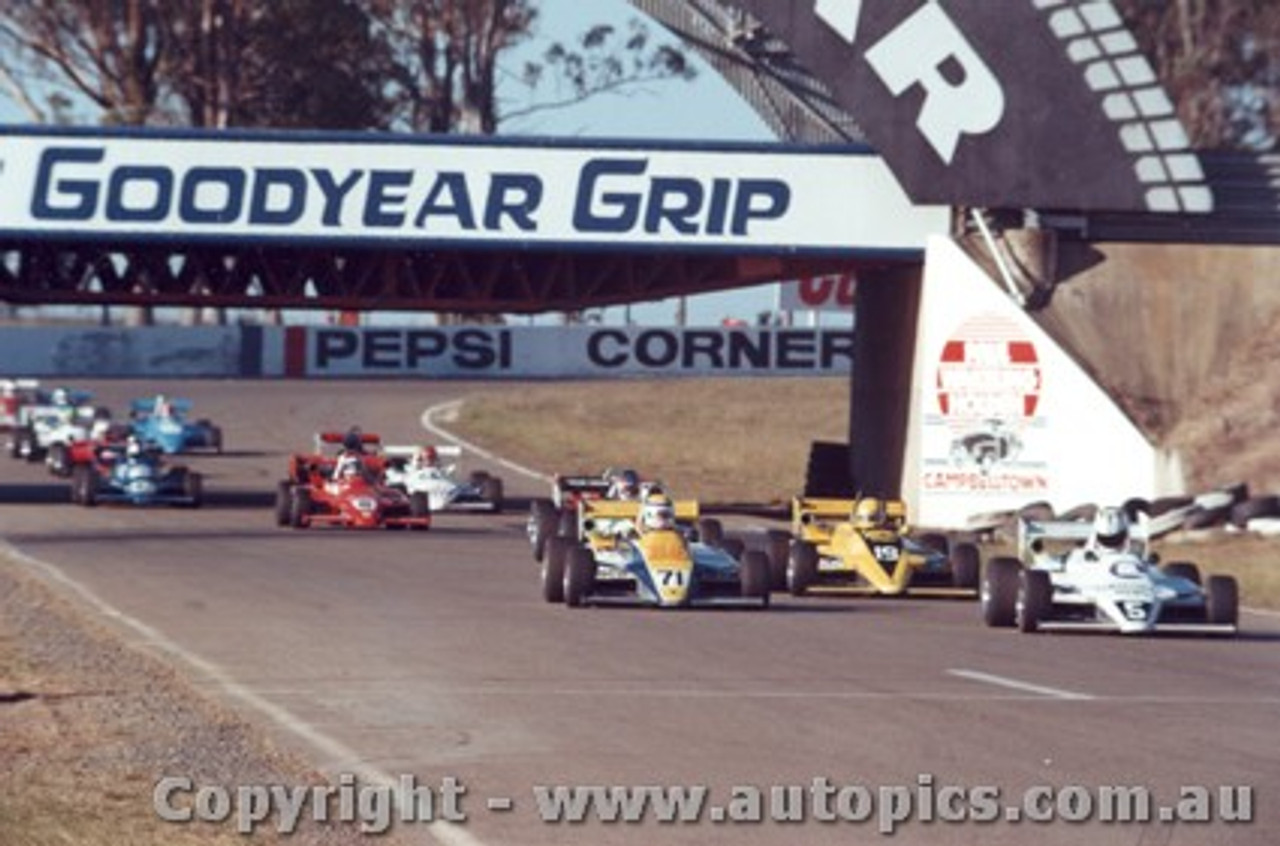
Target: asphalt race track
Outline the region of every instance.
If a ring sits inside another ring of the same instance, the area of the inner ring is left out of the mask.
[[[392,442],[429,440],[418,422],[424,409],[467,392],[462,383],[210,383],[115,383],[92,385],[113,408],[161,386],[225,428],[228,455],[190,459],[205,475],[206,507],[196,511],[67,505],[65,484],[38,468],[0,457],[0,530],[12,544],[123,614],[126,639],[169,656],[209,693],[225,699],[331,774],[415,775],[423,786],[451,777],[466,787],[463,825],[397,828],[413,842],[505,844],[803,843],[1176,845],[1277,843],[1280,820],[1280,617],[1245,614],[1239,639],[1026,635],[984,629],[974,602],[777,598],[771,611],[671,613],[621,609],[572,610],[542,603],[520,508],[503,515],[444,514],[429,533],[298,531],[275,527],[269,503],[289,451],[306,447],[314,430],[357,423]],[[734,786],[813,785],[816,778],[832,785],[825,807],[862,815],[855,790],[833,798],[846,785],[906,789],[915,819],[883,837],[876,823],[887,799],[866,820],[794,823],[712,821],[678,824],[551,824],[538,820],[534,785],[706,785],[712,804],[727,805]],[[1190,785],[1253,787],[1253,823],[947,822],[958,788],[999,788],[1000,814],[1032,787],[1067,788],[1068,797],[1110,786],[1148,787],[1155,805],[1170,804]],[[545,485],[498,466],[511,499],[543,494]]]

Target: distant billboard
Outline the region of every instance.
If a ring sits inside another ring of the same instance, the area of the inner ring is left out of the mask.
[[[801,2],[734,0],[790,46],[803,66],[829,87],[838,103],[849,112],[916,202],[979,206],[1128,211],[1209,212],[1213,198],[1171,101],[1113,5],[1105,0],[808,0]]]
[[[782,311],[825,311],[852,314],[857,279],[850,273],[815,276],[781,282],[778,307]]]
[[[864,148],[786,148],[768,145],[674,145],[619,142],[542,142],[521,144],[400,135],[292,133],[20,132],[0,137],[0,234],[239,241],[392,243],[431,246],[536,246],[608,249],[665,248],[797,253],[922,252],[927,235],[947,230],[946,209],[913,206],[881,160]]]

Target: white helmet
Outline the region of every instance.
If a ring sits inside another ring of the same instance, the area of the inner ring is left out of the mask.
[[[1099,509],[1095,517],[1093,529],[1095,538],[1098,545],[1104,548],[1114,550],[1120,550],[1125,548],[1129,540],[1129,519],[1122,509],[1114,507],[1104,507]]]
[[[335,476],[340,479],[346,479],[353,478],[359,474],[359,459],[354,456],[347,455],[342,457],[339,461],[336,469]]]
[[[130,458],[135,458],[141,455],[142,451],[142,444],[136,436],[130,436],[126,442],[126,455]]]
[[[675,514],[674,507],[670,499],[665,496],[652,496],[647,499],[642,507],[639,518],[641,531],[658,531],[674,529],[675,524]]]

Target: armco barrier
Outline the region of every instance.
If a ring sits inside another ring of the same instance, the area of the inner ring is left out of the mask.
[[[853,330],[809,328],[728,328],[471,326],[467,327],[165,327],[128,328],[94,327],[0,327],[0,376],[77,377],[368,378],[372,377],[487,378],[521,379],[845,374],[852,370]]]

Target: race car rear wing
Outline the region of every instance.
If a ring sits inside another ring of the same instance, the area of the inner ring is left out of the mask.
[[[1020,518],[1018,522],[1018,549],[1021,557],[1025,558],[1034,553],[1046,542],[1070,542],[1081,544],[1088,540],[1093,534],[1093,524],[1088,521],[1049,521]],[[1144,513],[1139,512],[1137,522],[1131,523],[1129,531],[1130,542],[1141,546],[1144,551],[1152,535],[1150,518]]]
[[[360,443],[364,445],[381,445],[381,437],[375,433],[363,432],[358,433],[346,432],[324,431],[315,434],[314,438],[317,449],[322,445],[342,445],[350,438],[357,437]]]
[[[426,446],[390,445],[384,447],[383,451],[386,456],[393,458],[410,458]],[[435,445],[434,448],[438,456],[454,458],[460,457],[464,452],[459,445]]]
[[[581,513],[583,520],[595,518],[611,520],[634,519],[638,518],[643,502],[636,500],[621,501],[615,500],[581,500]],[[676,500],[672,502],[677,522],[691,522],[697,520],[700,514],[700,508],[698,500]]]
[[[575,504],[580,500],[602,498],[607,494],[611,486],[610,481],[598,475],[557,475],[553,481],[552,499],[557,508],[561,508]]]

